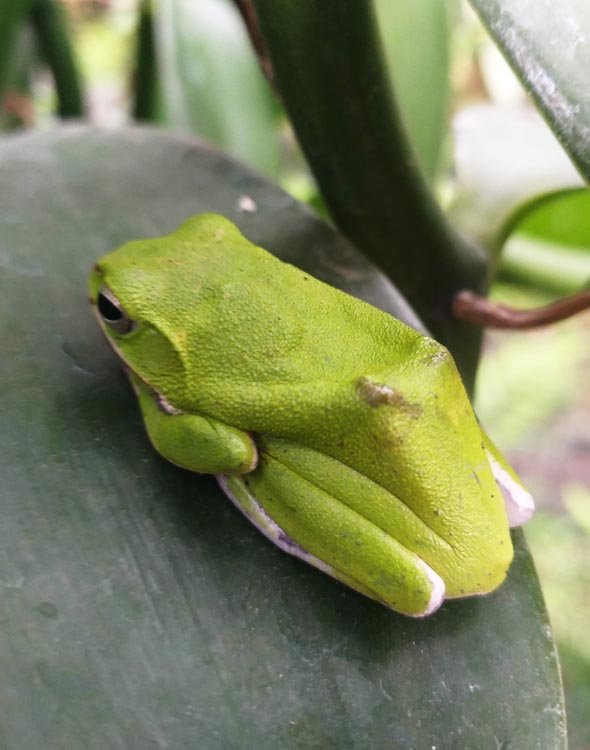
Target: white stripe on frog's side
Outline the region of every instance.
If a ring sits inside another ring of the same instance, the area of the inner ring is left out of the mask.
[[[531,494],[506,471],[488,450],[486,452],[495,481],[501,490],[505,503],[507,517],[510,527],[520,526],[529,520],[533,515],[535,508],[534,500]]]
[[[246,504],[242,503],[230,489],[228,485],[228,476],[219,473],[216,478],[222,490],[232,502],[263,535],[282,550],[312,565],[333,577],[337,577],[333,567],[306,551],[282,530],[263,509],[255,498],[242,483],[242,487]]]

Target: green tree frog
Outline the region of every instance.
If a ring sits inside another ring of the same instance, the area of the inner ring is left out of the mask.
[[[380,310],[323,283],[249,242],[230,221],[212,213],[191,218],[166,237],[130,242],[101,258],[89,277],[90,298],[107,339],[124,364],[137,395],[149,438],[157,451],[180,467],[216,475],[223,490],[254,525],[276,545],[398,612],[413,616],[430,615],[448,598],[485,594],[497,588],[505,578],[513,553],[508,527],[527,521],[534,509],[532,498],[478,424],[452,357],[444,347]]]

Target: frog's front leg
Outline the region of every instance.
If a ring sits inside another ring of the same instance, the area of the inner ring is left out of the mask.
[[[256,445],[248,433],[209,417],[192,413],[184,413],[169,405],[165,400],[143,384],[138,378],[132,375],[131,380],[138,397],[146,429],[152,444],[159,453],[173,463],[196,472],[216,474],[223,472],[238,474],[251,471],[257,466],[258,456]]]

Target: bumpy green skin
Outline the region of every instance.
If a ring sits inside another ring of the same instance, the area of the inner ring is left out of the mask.
[[[375,308],[326,285],[279,260],[247,241],[232,223],[215,214],[193,217],[167,237],[128,243],[102,258],[90,276],[91,301],[106,287],[115,295],[136,327],[125,335],[102,326],[131,372],[148,431],[156,448],[170,460],[199,472],[226,474],[225,487],[244,512],[273,540],[360,591],[401,612],[417,616],[430,613],[439,603],[429,567],[445,582],[447,598],[492,592],[504,579],[513,554],[502,495],[492,475],[481,432],[451,356],[442,346]],[[156,393],[165,397],[168,413],[157,404]]]

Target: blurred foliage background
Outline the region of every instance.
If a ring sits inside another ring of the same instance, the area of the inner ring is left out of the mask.
[[[278,181],[287,191],[327,215],[283,111],[264,79],[237,10],[229,0],[207,0],[200,3],[161,1],[154,17],[147,2],[140,8],[135,0],[65,0],[61,6],[73,46],[73,61],[80,74],[82,96],[62,104],[62,115],[83,116],[100,126],[115,127],[134,118],[192,133],[220,147]],[[590,349],[588,345],[589,313],[547,329],[523,333],[488,333],[477,383],[477,410],[486,428],[508,454],[536,497],[539,509],[525,530],[543,585],[562,661],[572,750],[590,748],[590,410]],[[539,151],[528,151],[534,141],[546,158],[543,175],[529,168],[529,179],[544,181],[549,163],[564,185],[574,187],[579,179],[518,81],[469,7],[452,2],[440,5],[438,44],[420,52],[432,56],[432,71],[442,78],[416,82],[412,69],[390,60],[406,123],[419,152],[422,171],[452,215],[469,215],[473,232],[485,237],[494,208],[492,167],[505,180],[516,181]],[[567,190],[511,221],[497,280],[491,292],[494,299],[524,307],[542,304],[579,288],[590,279],[590,207],[587,191]],[[1,129],[50,128],[56,115],[56,94],[51,74],[43,62],[56,52],[38,47],[31,27],[23,27],[10,63],[0,115]],[[388,5],[386,0],[379,5],[384,41],[391,57],[403,46],[403,29],[388,26]],[[472,225],[477,213],[461,193],[461,184],[483,184],[480,227]],[[462,152],[478,150],[484,142],[489,147],[478,172],[462,173]],[[445,84],[447,59],[451,63],[450,91]],[[455,131],[446,129],[449,115],[454,116]],[[386,44],[393,33],[399,37],[395,45]],[[157,73],[145,63],[157,59]],[[35,23],[48,23],[41,12]],[[423,23],[432,23],[432,13],[427,13]]]

